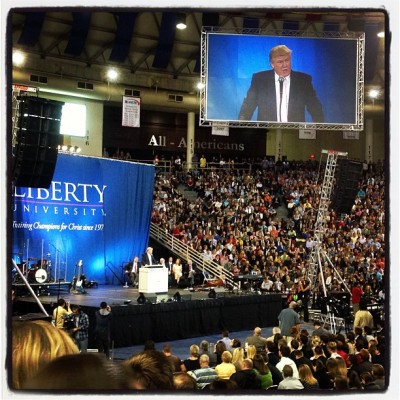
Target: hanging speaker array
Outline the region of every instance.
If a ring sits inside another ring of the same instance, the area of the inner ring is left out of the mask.
[[[13,150],[13,181],[15,186],[46,188],[50,186],[53,176],[58,154],[58,146],[60,143],[60,128],[63,102],[31,96],[17,96],[18,105],[16,133],[16,143]]]
[[[332,197],[332,207],[338,214],[342,213],[349,214],[354,204],[359,188],[359,183],[362,176],[362,163],[360,162],[348,159],[340,159],[338,162],[338,168],[336,176],[336,188]]]

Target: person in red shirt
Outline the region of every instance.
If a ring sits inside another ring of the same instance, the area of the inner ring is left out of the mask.
[[[354,286],[352,289],[352,302],[354,315],[359,309],[359,307],[361,296],[363,295],[363,291],[360,285],[360,281],[356,281]]]

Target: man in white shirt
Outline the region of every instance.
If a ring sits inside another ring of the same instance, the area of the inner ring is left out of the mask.
[[[288,365],[292,368],[293,372],[293,377],[299,379],[299,375],[297,367],[294,361],[290,358],[290,354],[291,352],[289,347],[287,346],[281,346],[279,350],[279,354],[280,360],[277,364],[276,366],[278,370],[282,373],[285,366]]]
[[[139,273],[139,269],[141,266],[141,264],[138,257],[136,256],[135,256],[132,264],[132,268],[130,272],[131,281],[132,281],[134,287],[137,286],[138,286]]]

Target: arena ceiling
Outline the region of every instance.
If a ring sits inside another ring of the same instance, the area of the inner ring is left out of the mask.
[[[314,9],[293,11],[272,9],[268,10],[233,10],[170,9],[164,10],[107,8],[95,9],[21,9],[15,8],[10,11],[8,22],[9,56],[12,50],[19,49],[28,56],[23,68],[33,74],[58,77],[64,79],[78,79],[90,82],[106,82],[105,71],[112,65],[120,71],[120,83],[125,86],[155,88],[187,93],[193,92],[200,76],[201,32],[203,26],[218,26],[224,29],[254,28],[263,30],[297,30],[309,32],[337,31],[341,33],[351,31],[364,31],[366,35],[365,76],[365,88],[379,88],[382,95],[386,81],[385,66],[385,39],[377,38],[377,33],[383,30],[389,19],[383,10],[325,10]],[[175,29],[175,23],[180,13],[185,13],[187,26],[185,30]]]

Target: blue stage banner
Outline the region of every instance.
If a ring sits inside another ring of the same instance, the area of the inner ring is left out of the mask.
[[[133,259],[135,255],[141,256],[147,246],[150,224],[154,183],[154,166],[117,160],[97,158],[77,155],[59,154],[51,186],[47,189],[19,187],[15,188],[13,209],[13,259],[29,273],[29,270],[42,269],[46,270],[47,282],[62,279],[70,282],[77,273],[83,273],[88,280],[96,280],[99,284],[124,283],[123,276],[124,265]],[[77,267],[80,259],[84,265],[82,269]]]

